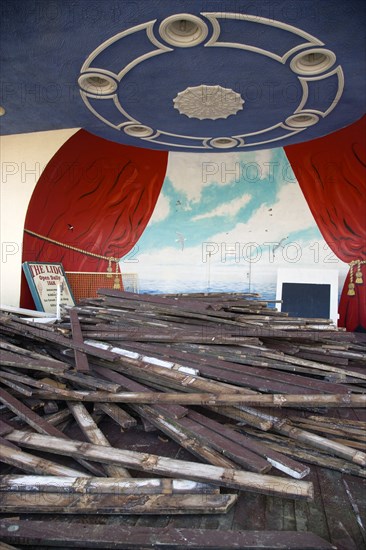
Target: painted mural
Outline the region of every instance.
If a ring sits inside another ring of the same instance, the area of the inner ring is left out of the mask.
[[[168,293],[217,292],[238,292],[255,293],[267,300],[274,300],[278,270],[286,267],[295,273],[306,268],[318,273],[320,281],[326,270],[336,272],[342,292],[340,299],[340,325],[350,330],[365,330],[365,232],[364,217],[365,199],[364,119],[329,136],[303,144],[254,152],[194,154],[142,150],[109,142],[82,130],[75,133],[54,155],[39,178],[29,203],[24,225],[22,261],[55,261],[63,263],[65,271],[88,276],[112,271],[115,263],[115,285],[119,268],[124,277],[124,289],[132,290],[125,282],[132,273],[140,292]],[[23,280],[20,304],[24,307],[32,307],[27,286]]]
[[[122,272],[134,272],[138,274],[141,292],[208,292],[221,291],[258,293],[269,301],[275,299],[277,271],[279,267],[298,269],[299,267],[319,270],[338,269],[340,289],[347,272],[347,265],[334,255],[320,233],[282,148],[249,153],[193,154],[170,153],[166,177],[153,214],[144,232],[131,252],[123,258],[121,264]]]

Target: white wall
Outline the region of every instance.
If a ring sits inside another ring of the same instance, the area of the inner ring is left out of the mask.
[[[0,171],[1,175],[0,200],[0,227],[1,249],[0,272],[0,301],[2,305],[19,306],[23,228],[28,204],[35,186],[46,165],[66,140],[79,130],[78,128],[61,130],[4,136],[0,137]]]

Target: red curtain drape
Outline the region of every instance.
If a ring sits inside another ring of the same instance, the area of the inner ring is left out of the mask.
[[[166,170],[168,153],[131,147],[108,141],[84,131],[80,130],[65,143],[47,165],[38,182],[31,198],[26,214],[22,261],[61,262],[66,271],[107,271],[108,261],[73,250],[67,246],[94,253],[99,256],[120,258],[128,253],[136,243],[147,225],[159,196]],[[34,308],[33,300],[23,276],[20,302],[22,307]],[[40,238],[25,232],[30,231],[47,238]],[[63,245],[51,244],[47,239],[55,240]]]
[[[320,139],[285,147],[285,152],[321,233],[331,249],[341,260],[351,265],[342,293],[339,306],[339,326],[345,327],[350,331],[366,331],[366,163],[366,115],[354,124]]]

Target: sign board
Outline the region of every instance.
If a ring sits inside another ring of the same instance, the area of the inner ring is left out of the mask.
[[[28,262],[23,262],[23,269],[37,310],[49,313],[57,313],[57,298],[59,295],[59,302],[61,306],[75,306],[74,298],[65,273],[62,264],[58,263]]]

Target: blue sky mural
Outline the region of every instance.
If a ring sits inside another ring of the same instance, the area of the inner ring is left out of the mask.
[[[170,153],[167,172],[162,191],[148,226],[133,251],[123,258],[121,265],[123,272],[133,272],[138,274],[141,292],[173,292],[221,291],[256,292],[268,299],[274,299],[278,268],[337,269],[341,285],[348,268],[331,251],[320,234],[282,148],[247,153],[193,154]]]

